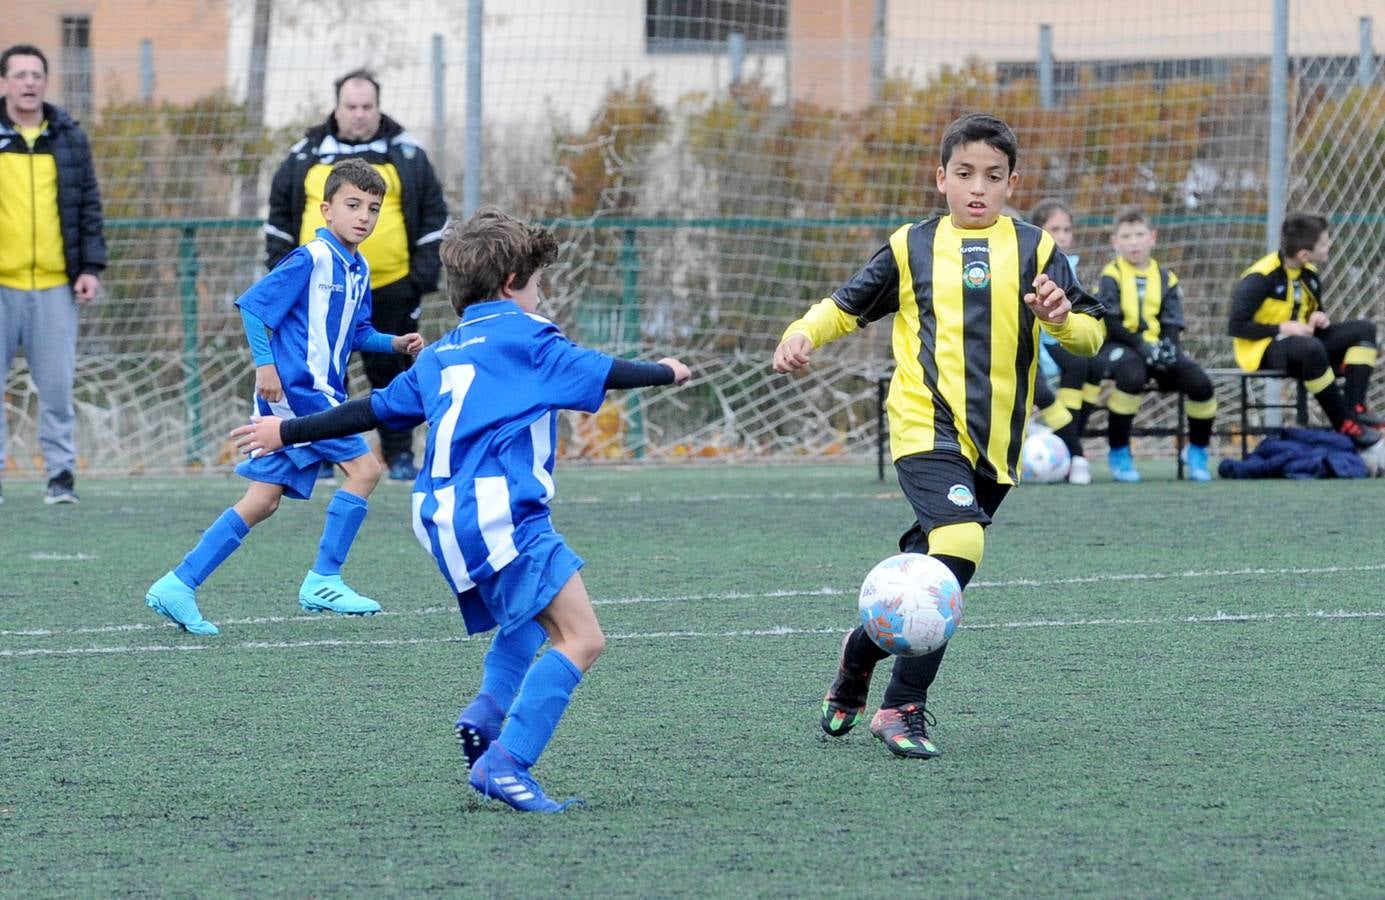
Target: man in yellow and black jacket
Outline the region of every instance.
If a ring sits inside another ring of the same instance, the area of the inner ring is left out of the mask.
[[[348,158],[360,158],[371,164],[385,179],[387,190],[375,232],[358,248],[370,265],[374,325],[384,333],[409,333],[417,330],[422,296],[437,289],[440,266],[438,250],[448,213],[443,190],[423,148],[398,123],[380,111],[378,82],[369,71],[356,70],[336,81],[336,108],[323,124],[314,127],[294,146],[273,177],[266,228],[266,264],[271,269],[298,245],[309,242],[323,223],[320,207],[324,183],[333,163]],[[412,481],[417,473],[412,454],[412,432],[379,427],[378,433],[391,480]],[[373,388],[384,388],[411,363],[405,355],[361,352],[364,369]]]
[[[1349,320],[1333,324],[1322,308],[1322,287],[1317,267],[1327,262],[1332,242],[1328,221],[1323,216],[1297,212],[1287,215],[1281,228],[1280,251],[1263,257],[1243,272],[1233,294],[1228,324],[1237,363],[1243,370],[1279,369],[1304,382],[1336,430],[1352,438],[1357,447],[1370,447],[1382,438],[1379,430],[1385,422],[1371,413],[1365,405],[1372,370],[1377,358],[1376,325],[1369,320]],[[1344,376],[1345,394],[1336,381],[1339,371]]]
[[[1181,391],[1186,397],[1189,446],[1183,450],[1190,480],[1201,482],[1211,481],[1208,453],[1216,408],[1213,384],[1203,368],[1178,346],[1183,325],[1182,296],[1177,277],[1151,257],[1157,234],[1143,210],[1133,207],[1118,212],[1112,234],[1112,245],[1118,255],[1101,273],[1097,295],[1105,311],[1108,340],[1100,359],[1116,386],[1108,401],[1108,463],[1114,480],[1131,483],[1141,480],[1129,447],[1134,416],[1138,409],[1146,379],[1154,378],[1161,391]]]
[[[100,195],[90,145],[76,122],[64,110],[43,101],[48,79],[48,60],[37,47],[20,43],[0,53],[0,75],[5,91],[0,107],[0,387],[7,376],[15,351],[22,346],[39,398],[38,435],[48,481],[46,504],[74,504],[78,500],[73,482],[76,467],[74,387],[79,308],[96,298],[107,260]],[[5,467],[6,426],[0,410],[0,473]]]

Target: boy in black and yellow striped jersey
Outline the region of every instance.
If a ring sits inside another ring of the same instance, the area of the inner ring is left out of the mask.
[[[935,186],[946,198],[949,214],[900,227],[854,276],[787,328],[773,357],[774,370],[787,373],[806,367],[815,348],[895,312],[892,341],[896,365],[887,400],[892,458],[915,520],[899,541],[902,551],[926,553],[946,564],[964,588],[981,562],[985,530],[1008,490],[1018,479],[1020,449],[1031,410],[1040,329],[1074,353],[1091,356],[1105,339],[1098,303],[1080,289],[1062,252],[1042,229],[1001,214],[1018,181],[1016,138],[1005,122],[987,114],[971,114],[954,121],[944,133]],[[882,703],[870,729],[897,756],[927,758],[939,753],[928,734],[927,696],[947,645],[924,657],[898,657]],[[873,666],[887,655],[858,627],[844,639],[837,675],[823,702],[821,725],[829,735],[842,736],[863,718]]]

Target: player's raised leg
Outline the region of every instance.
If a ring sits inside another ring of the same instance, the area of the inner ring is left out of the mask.
[[[520,811],[560,812],[576,801],[557,802],[548,797],[530,774],[530,770],[544,750],[569,703],[572,694],[586,672],[604,649],[605,640],[580,574],[574,573],[538,618],[554,645],[528,669],[501,734],[472,768],[469,785],[487,797],[498,798]]]
[[[308,611],[326,611],[349,615],[370,615],[381,611],[380,603],[360,594],[342,581],[340,573],[352,545],[368,512],[368,497],[378,483],[381,475],[381,467],[373,455],[368,453],[339,464],[347,476],[345,484],[335,492],[328,506],[317,559],[300,587],[299,599],[301,607]]]

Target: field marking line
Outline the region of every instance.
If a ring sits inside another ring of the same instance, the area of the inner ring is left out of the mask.
[[[1255,576],[1320,575],[1382,571],[1385,563],[1352,566],[1299,567],[1277,568],[1252,567],[1223,570],[1195,570],[1161,573],[1110,573],[1049,579],[1016,579],[993,581],[978,580],[971,583],[968,588],[1042,587],[1081,584],[1122,583],[1198,578],[1213,579]],[[825,586],[798,590],[622,597],[592,600],[594,606],[614,606],[638,604],[844,596],[856,593],[856,588],[847,589]],[[49,637],[58,635],[115,633],[129,631],[148,631],[164,627],[163,622],[116,625],[0,630],[0,637]],[[332,616],[300,615],[296,616],[273,616],[218,620],[222,625],[247,626],[334,620]],[[455,606],[446,604],[407,611],[384,611],[379,616],[424,616],[455,612]]]
[[[0,649],[0,657],[120,655],[127,654],[268,649],[272,650],[332,647],[412,646],[470,642],[481,637],[448,636],[432,638],[368,639],[355,640],[331,639],[296,641],[250,641],[228,644],[214,641],[192,644],[94,647],[64,649],[42,648],[18,650]],[[1219,611],[1213,615],[1157,618],[1117,618],[1062,620],[1034,620],[963,625],[968,630],[1117,627],[1156,625],[1252,623],[1279,620],[1305,620],[1338,621],[1385,618],[1385,611],[1318,610],[1302,613],[1231,613]],[[683,630],[648,632],[614,632],[606,635],[608,640],[643,640],[840,635],[845,629],[841,626],[807,628],[776,626],[770,628],[722,631],[718,632]]]

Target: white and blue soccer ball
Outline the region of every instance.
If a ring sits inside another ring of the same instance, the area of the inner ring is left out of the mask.
[[[1064,481],[1068,476],[1071,465],[1071,454],[1061,438],[1051,432],[1032,433],[1025,441],[1021,450],[1021,480],[1039,483],[1054,483]]]
[[[1369,447],[1359,451],[1362,458],[1366,465],[1370,477],[1385,477],[1385,438]]]
[[[903,553],[884,559],[870,571],[861,586],[858,603],[861,622],[868,636],[881,648],[891,654],[908,657],[926,655],[943,646],[953,635],[963,616],[963,592],[954,575],[941,561],[923,554]]]

